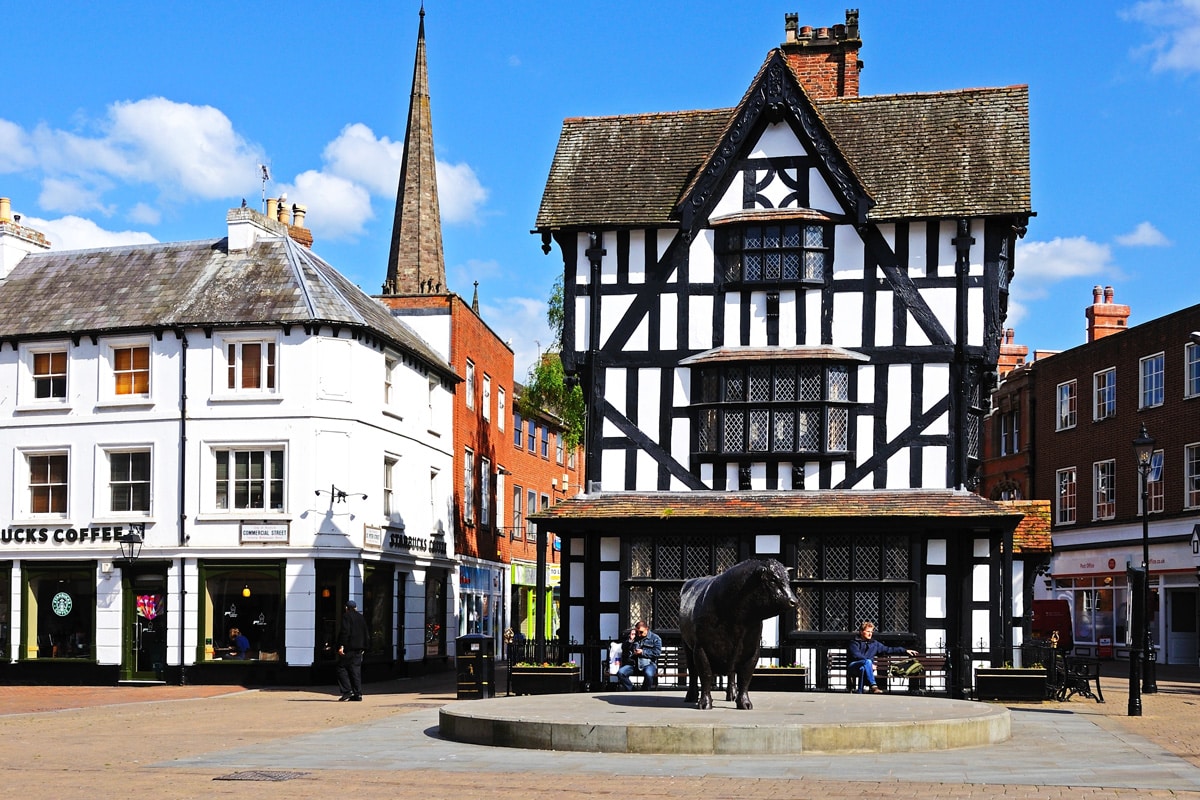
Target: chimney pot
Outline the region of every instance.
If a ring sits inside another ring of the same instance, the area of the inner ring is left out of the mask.
[[[0,222],[6,222],[11,220],[11,208],[10,199],[6,197],[0,197]]]
[[[1104,299],[1105,303],[1112,304],[1114,300],[1114,291],[1112,286],[1106,286],[1104,290]]]
[[[1093,287],[1093,304],[1098,304],[1101,302],[1102,290],[1101,286],[1097,285]]]
[[[802,26],[799,31],[799,38],[804,39],[808,39],[812,38],[813,29],[812,26]]]
[[[822,27],[817,29],[817,33],[816,37],[818,40],[830,38],[830,29],[826,27]]]
[[[306,206],[299,204],[294,204],[292,208],[295,227],[304,227],[305,218],[307,211]]]

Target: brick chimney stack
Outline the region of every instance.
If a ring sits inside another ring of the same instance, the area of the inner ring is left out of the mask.
[[[1088,322],[1087,331],[1087,343],[1125,330],[1130,313],[1130,306],[1114,304],[1114,291],[1112,286],[1093,286],[1093,304],[1084,310]]]
[[[840,97],[857,97],[859,93],[859,74],[864,66],[857,56],[862,43],[859,34],[857,9],[846,9],[846,24],[827,28],[799,27],[797,13],[785,14],[785,39],[781,48],[792,70],[807,93],[814,99],[826,99]]]
[[[1009,328],[1004,331],[999,349],[998,372],[1001,379],[1013,370],[1026,364],[1029,351],[1028,346],[1014,344],[1015,334],[1014,329]]]

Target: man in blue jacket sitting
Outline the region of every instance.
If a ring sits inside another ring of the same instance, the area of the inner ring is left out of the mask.
[[[639,621],[635,627],[629,631],[626,640],[623,644],[622,663],[617,675],[619,684],[622,689],[628,691],[634,689],[629,676],[636,672],[644,676],[643,688],[647,690],[655,689],[657,685],[657,661],[661,653],[662,645],[661,638],[650,630],[644,621]]]
[[[869,693],[883,693],[876,684],[874,660],[879,655],[902,655],[917,656],[916,651],[898,647],[890,647],[873,638],[875,624],[868,619],[860,624],[859,630],[848,646],[848,671],[851,676],[860,676],[857,692],[861,694],[866,686]]]

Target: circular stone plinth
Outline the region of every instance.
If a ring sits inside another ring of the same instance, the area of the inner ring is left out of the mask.
[[[752,693],[754,710],[737,710],[732,703],[715,699],[714,709],[703,711],[683,702],[681,692],[633,692],[527,696],[458,701],[440,708],[440,735],[453,741],[493,746],[568,751],[661,754],[770,754],[911,752],[981,746],[1006,741],[1011,737],[1011,720],[1008,708],[976,702],[903,695],[867,695],[832,693]]]

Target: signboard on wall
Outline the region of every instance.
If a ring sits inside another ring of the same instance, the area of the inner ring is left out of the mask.
[[[375,550],[382,550],[383,546],[383,531],[381,527],[376,526],[364,525],[364,547]]]
[[[289,526],[286,522],[281,524],[269,523],[242,523],[240,529],[240,543],[287,543],[289,539]]]

